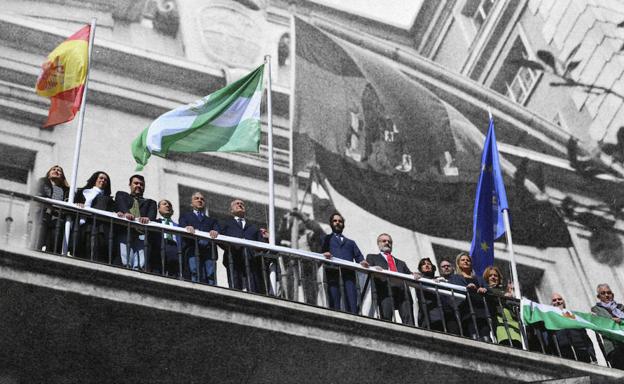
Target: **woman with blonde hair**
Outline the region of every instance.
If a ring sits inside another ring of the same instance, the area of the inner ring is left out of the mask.
[[[456,258],[456,274],[450,276],[448,283],[466,287],[466,300],[459,305],[464,335],[471,338],[486,341],[491,341],[490,334],[491,330],[488,317],[488,309],[485,304],[483,295],[487,292],[487,285],[481,276],[476,275],[472,268],[472,260],[469,254],[465,252],[460,252]]]

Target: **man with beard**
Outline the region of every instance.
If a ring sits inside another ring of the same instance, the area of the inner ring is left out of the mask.
[[[411,294],[402,280],[391,280],[374,278],[378,306],[382,320],[392,320],[393,311],[398,310],[403,324],[414,325]],[[405,262],[393,256],[392,251],[393,241],[390,235],[383,233],[377,237],[377,244],[380,252],[375,254],[370,254],[365,257],[370,266],[378,270],[387,270],[407,274],[412,274]],[[390,288],[387,284],[390,283]]]
[[[329,223],[332,229],[332,233],[327,235],[322,239],[321,246],[321,251],[326,259],[338,258],[347,261],[360,263],[361,266],[368,268],[368,263],[364,258],[361,252],[353,240],[347,238],[342,234],[346,220],[338,212],[331,214]],[[343,268],[340,271],[333,268],[328,268],[326,272],[327,281],[329,292],[329,307],[333,309],[341,309],[340,274],[342,274],[345,294],[345,310],[352,313],[357,313],[357,300],[356,277],[355,271]]]
[[[155,220],[157,215],[157,205],[155,200],[143,198],[143,194],[145,189],[145,180],[143,176],[136,174],[130,177],[129,181],[130,193],[122,191],[118,191],[115,196],[118,217],[126,219],[130,221],[136,221],[142,224],[147,224],[151,221]],[[117,233],[119,241],[119,249],[122,265],[130,267],[134,269],[143,269],[145,265],[144,243],[145,235],[139,230],[131,229],[128,233],[125,226],[120,228],[118,225]]]

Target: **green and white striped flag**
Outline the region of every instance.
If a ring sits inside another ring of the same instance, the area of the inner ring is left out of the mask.
[[[260,107],[263,90],[263,64],[251,73],[227,86],[193,103],[179,107],[160,116],[132,142],[132,153],[137,165],[136,171],[141,171],[152,154],[164,158],[171,152],[258,152],[261,132]]]
[[[544,323],[546,329],[550,330],[573,329],[590,329],[595,331],[610,339],[624,342],[624,325],[619,325],[609,318],[604,317],[600,317],[592,313],[586,313],[557,308],[553,306],[536,303],[524,298],[521,301],[522,309],[521,313],[523,323],[528,325],[540,322]]]

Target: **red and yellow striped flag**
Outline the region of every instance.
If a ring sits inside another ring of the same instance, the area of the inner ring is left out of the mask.
[[[51,98],[51,103],[47,121],[43,127],[45,128],[70,121],[74,118],[80,107],[86,78],[88,63],[88,45],[91,25],[87,25],[71,36],[52,51],[48,56],[48,60],[44,63],[36,85],[36,94]]]

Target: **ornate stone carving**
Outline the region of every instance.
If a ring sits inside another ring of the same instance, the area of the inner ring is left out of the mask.
[[[153,23],[154,29],[164,34],[175,37],[179,28],[180,16],[179,18],[178,8],[175,0],[149,0],[145,6],[144,17],[152,19]]]
[[[263,32],[260,23],[262,14],[233,1],[221,0],[215,0],[201,10],[198,14],[199,29],[201,33],[202,45],[207,56],[213,60],[225,64],[230,67],[249,68],[259,62],[259,58],[262,52]]]

